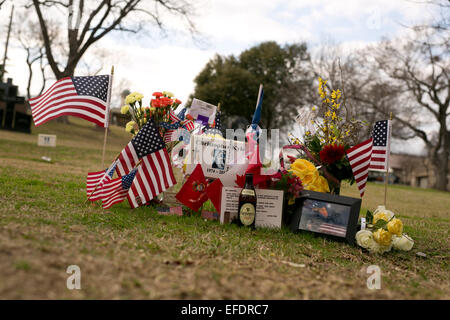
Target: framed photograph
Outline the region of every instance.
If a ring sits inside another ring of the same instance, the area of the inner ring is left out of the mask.
[[[304,190],[302,196],[296,200],[296,210],[291,225],[291,230],[295,232],[302,231],[307,231],[322,235],[333,239],[346,241],[351,244],[354,244],[355,236],[357,229],[358,218],[361,205],[361,199],[335,195],[324,193]]]
[[[220,139],[201,135],[193,135],[190,140],[190,151],[188,155],[186,172],[189,174],[194,170],[197,164],[201,164],[205,177],[213,179],[220,178],[222,179],[224,174],[236,166],[241,166],[246,163],[241,160],[245,158],[245,142],[224,139]]]

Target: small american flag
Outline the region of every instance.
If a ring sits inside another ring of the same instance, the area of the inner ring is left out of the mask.
[[[149,119],[149,120],[141,129],[137,134],[128,144],[122,151],[118,159],[117,169],[116,170],[119,176],[122,176],[130,172],[141,158],[153,152],[155,148],[163,149],[165,146],[158,129],[154,123],[153,119]]]
[[[345,237],[347,229],[345,227],[332,224],[322,223],[319,227],[319,232],[332,235],[343,237]]]
[[[113,180],[109,180],[104,183],[102,190],[102,203],[103,209],[109,209],[113,205],[123,201],[126,197],[132,184],[136,174],[137,169],[135,168],[128,174],[119,178]]]
[[[108,108],[109,88],[111,81],[110,75],[102,75],[98,76],[66,77],[59,80],[54,84],[42,95],[28,100],[29,101],[35,126],[39,126],[55,118],[62,116],[72,116],[79,117],[94,123],[102,127],[108,127]]]
[[[170,120],[174,122],[178,122],[182,120],[177,116],[173,110],[170,110],[169,117],[170,115]]]
[[[86,185],[86,188],[88,200],[93,201],[100,200],[102,197],[102,188],[104,184],[108,181],[110,181],[114,173],[116,166],[117,161],[114,161],[112,165],[108,169],[101,171],[88,173]]]
[[[215,126],[213,126],[217,129],[221,130],[221,112],[219,111],[216,112],[215,121]]]
[[[347,156],[353,172],[354,177],[358,187],[361,197],[363,197],[365,191],[365,187],[367,182],[369,168],[371,160],[373,143],[372,138],[371,138],[347,150]]]
[[[347,156],[353,172],[361,197],[363,197],[368,176],[369,170],[382,171],[386,171],[388,167],[388,161],[390,150],[391,120],[382,120],[375,123],[374,129],[371,138],[347,150]]]
[[[388,168],[388,162],[390,147],[391,124],[391,120],[385,120],[381,121],[376,121],[372,135],[373,142],[372,153],[369,170],[378,171],[386,171]]]
[[[119,176],[123,176],[132,170],[140,159],[142,160],[141,164],[138,168],[134,182],[129,190],[128,199],[133,208],[137,207],[147,202],[176,183],[171,164],[164,142],[153,120],[151,118],[147,123],[129,143],[119,156],[116,170]]]
[[[169,143],[177,140],[177,129],[179,128],[179,124],[181,120],[182,119],[178,117],[173,110],[170,110],[169,117],[172,123],[173,124],[177,124],[177,126],[168,126],[166,127],[166,131],[164,135],[164,141],[165,143]]]
[[[177,138],[177,130],[168,129],[164,134],[164,141],[165,143],[169,143],[176,140]]]
[[[191,132],[192,131],[195,129],[195,125],[193,121],[192,120],[188,120],[188,122],[187,120],[183,126],[185,128],[189,131]]]
[[[131,207],[135,208],[145,204],[164,191],[176,184],[176,180],[174,176],[169,156],[166,149],[161,149],[157,150],[155,147],[156,151],[144,157],[138,169],[135,180],[130,189],[128,195],[128,199]]]

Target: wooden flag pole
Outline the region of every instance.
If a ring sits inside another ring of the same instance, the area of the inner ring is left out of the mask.
[[[112,66],[108,90],[107,101],[107,106],[105,124],[105,128],[104,139],[102,155],[102,169],[104,166],[105,154],[106,148],[107,138],[109,126],[110,110],[112,84],[114,72],[114,66]]]
[[[385,181],[384,200],[384,205],[386,208],[387,198],[387,189],[389,178],[389,168],[390,150],[390,136],[391,134],[390,129],[391,129],[389,125],[388,126],[388,131],[389,129],[388,136],[389,134],[387,144],[388,142],[388,144],[386,168],[385,177]],[[391,111],[390,115],[390,119],[388,120],[392,121],[393,115]]]
[[[256,103],[255,111],[256,111],[256,107],[257,108],[260,101],[261,96],[261,92],[263,88],[263,86],[261,83],[259,87],[257,102]]]

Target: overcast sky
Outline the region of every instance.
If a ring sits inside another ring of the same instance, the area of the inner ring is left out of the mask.
[[[224,55],[237,54],[263,41],[274,40],[282,44],[286,43],[306,41],[311,49],[328,42],[339,43],[346,48],[360,47],[379,40],[384,36],[391,37],[398,35],[405,29],[401,25],[411,25],[431,19],[436,13],[433,8],[415,1],[393,0],[344,0],[340,1],[304,0],[196,0],[197,12],[194,20],[201,35],[201,42],[192,41],[191,37],[181,29],[170,33],[163,39],[158,34],[134,36],[127,34],[110,34],[100,41],[97,47],[107,51],[107,56],[104,60],[104,69],[102,73],[109,73],[110,65],[114,64],[116,72],[115,78],[116,84],[127,78],[131,91],[141,91],[148,99],[153,91],[165,90],[173,92],[180,100],[185,101],[194,88],[193,80],[208,61],[216,53]],[[9,50],[8,72],[23,94],[26,87],[27,72],[24,53],[14,43]],[[0,12],[1,43],[4,43],[6,36],[5,32],[12,1],[3,5]],[[83,75],[83,69],[79,68],[76,75]]]

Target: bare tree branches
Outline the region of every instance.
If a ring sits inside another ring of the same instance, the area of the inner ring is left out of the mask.
[[[387,76],[389,82],[398,85],[406,98],[406,104],[396,112],[395,119],[418,137],[422,139],[428,148],[430,159],[434,166],[437,180],[436,187],[445,191],[447,187],[448,164],[450,155],[450,131],[448,125],[450,94],[450,83],[448,75],[450,67],[450,57],[447,47],[450,40],[447,32],[434,28],[428,29],[416,28],[411,38],[406,41],[386,41],[376,48],[376,67],[382,72],[381,76]],[[415,107],[419,118],[426,119],[426,113],[432,116],[433,122],[438,129],[434,134],[427,133],[421,127],[427,121],[410,122]]]
[[[74,74],[76,67],[84,55],[91,46],[112,31],[137,33],[142,30],[145,22],[150,22],[155,25],[161,30],[165,29],[164,21],[170,15],[182,20],[191,34],[197,33],[195,26],[192,20],[193,8],[189,2],[184,0],[105,0],[87,3],[83,0],[75,1],[71,0],[63,1],[39,0],[32,0],[32,3],[28,4],[28,8],[33,8],[37,15],[46,55],[46,59],[57,79]],[[67,54],[64,58],[60,53],[55,51],[50,42],[48,27],[50,18],[43,13],[55,8],[63,9],[67,16],[67,42],[66,49]],[[63,57],[66,61],[62,62]]]

